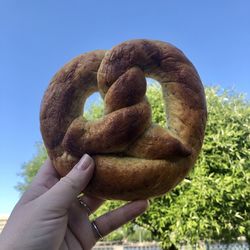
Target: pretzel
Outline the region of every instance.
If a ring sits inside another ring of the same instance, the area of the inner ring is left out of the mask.
[[[84,153],[90,154],[93,158],[96,165],[93,177],[85,192],[93,196],[105,199],[133,200],[147,198],[164,194],[177,185],[188,173],[194,164],[202,146],[207,116],[206,103],[203,86],[196,70],[192,64],[179,49],[165,42],[146,40],[131,40],[120,44],[107,51],[99,50],[80,55],[65,65],[53,78],[43,98],[40,115],[41,132],[49,155],[56,169],[61,176],[65,176],[79,160]],[[151,122],[151,107],[145,95],[146,91],[146,82],[145,77],[150,77],[158,81],[161,85],[166,110],[167,128],[163,128]],[[101,119],[94,121],[88,121],[83,115],[83,107],[87,97],[98,90],[104,100],[105,110],[104,115]]]

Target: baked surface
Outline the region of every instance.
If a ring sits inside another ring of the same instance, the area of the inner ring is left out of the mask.
[[[202,146],[207,116],[206,103],[203,87],[199,75],[192,64],[179,49],[165,42],[146,40],[132,40],[119,44],[108,51],[98,50],[78,56],[58,71],[51,81],[42,101],[40,116],[40,120],[42,136],[49,155],[60,176],[65,176],[78,161],[84,153],[88,153],[94,158],[96,166],[94,176],[87,188],[86,192],[92,195],[106,199],[134,200],[147,198],[164,194],[179,183],[187,174],[194,164]],[[151,122],[151,108],[145,96],[146,90],[146,82],[145,77],[150,77],[155,79],[161,84],[166,111],[167,123],[167,129]],[[83,107],[87,97],[95,91],[99,91],[104,100],[105,108],[105,115],[97,121],[87,121],[83,115]]]

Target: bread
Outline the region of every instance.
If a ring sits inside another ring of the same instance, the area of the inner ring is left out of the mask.
[[[207,116],[206,103],[203,87],[199,75],[192,64],[179,49],[165,42],[146,40],[132,40],[121,43],[108,51],[99,50],[80,55],[65,65],[52,79],[42,101],[40,116],[41,131],[46,148],[55,168],[61,176],[66,175],[79,160],[83,154],[87,153],[93,157],[96,165],[94,175],[85,192],[94,196],[106,199],[133,200],[147,198],[164,194],[177,185],[188,173],[194,164],[202,146]],[[155,78],[161,85],[166,110],[167,128],[163,128],[151,122],[151,108],[145,95],[146,91],[146,82],[145,77]],[[98,90],[105,101],[105,115],[97,121],[87,121],[83,115],[83,107],[87,97]]]

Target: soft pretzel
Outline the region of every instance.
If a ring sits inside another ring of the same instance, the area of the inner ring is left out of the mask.
[[[77,57],[63,67],[53,78],[44,96],[41,107],[40,119],[42,136],[49,155],[56,169],[61,176],[65,176],[79,160],[84,153],[90,154],[94,159],[96,165],[93,177],[85,192],[94,196],[106,199],[134,200],[147,198],[164,194],[178,184],[187,174],[194,164],[202,146],[207,115],[204,91],[199,75],[192,64],[180,50],[165,42],[146,40],[132,40],[120,44],[108,51],[99,50],[84,54]],[[167,128],[163,128],[151,122],[151,109],[146,97],[146,83],[145,76],[153,78],[161,84],[166,111],[167,123]],[[99,91],[104,100],[105,108],[105,115],[97,121],[87,121],[83,115],[83,107],[87,97],[95,91]]]

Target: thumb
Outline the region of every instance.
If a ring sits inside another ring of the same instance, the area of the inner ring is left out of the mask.
[[[49,204],[50,207],[56,208],[69,209],[75,200],[79,193],[83,191],[89,182],[93,174],[94,166],[94,160],[86,153],[80,160],[67,175],[60,179],[50,190],[45,193],[43,198],[46,199],[46,204]]]

